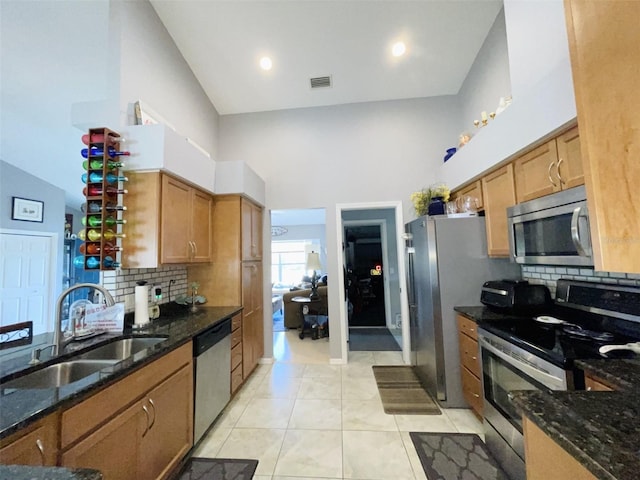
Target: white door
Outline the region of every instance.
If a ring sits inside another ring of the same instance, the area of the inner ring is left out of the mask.
[[[55,235],[49,234],[32,234],[28,232],[21,233],[0,233],[0,327],[26,321],[33,321],[33,335],[51,331],[51,290],[55,281],[52,274],[55,260],[53,259]]]

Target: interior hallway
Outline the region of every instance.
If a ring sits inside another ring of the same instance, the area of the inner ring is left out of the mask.
[[[443,410],[443,415],[388,415],[384,413],[371,366],[401,364],[401,352],[350,352],[348,365],[329,365],[329,339],[300,340],[295,330],[274,333],[274,355],[277,361],[272,365],[260,365],[223,412],[212,429],[194,453],[193,457],[250,458],[259,460],[254,480],[293,480],[297,478],[331,479],[426,479],[408,432],[413,431],[478,433],[482,437],[482,425],[469,410],[455,409]]]

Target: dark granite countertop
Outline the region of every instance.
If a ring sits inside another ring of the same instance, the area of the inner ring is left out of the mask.
[[[0,480],[101,480],[103,477],[99,471],[87,469],[75,469],[47,467],[11,466],[0,465]]]
[[[625,391],[631,391],[636,390],[636,393],[640,387],[640,360],[634,359],[595,359],[593,360],[576,360],[575,364],[586,372],[590,373],[594,376],[599,378],[616,390]]]
[[[637,394],[629,392],[576,391],[570,392],[521,392],[513,392],[513,401],[529,419],[539,427],[552,439],[579,462],[597,478],[604,480],[626,480],[637,479],[640,471],[640,409],[637,399]]]
[[[166,340],[138,353],[107,369],[93,374],[79,381],[58,388],[40,389],[4,389],[0,387],[0,438],[4,438],[31,423],[61,408],[66,408],[80,401],[165,354],[184,344],[209,327],[241,311],[240,306],[200,307],[197,313],[190,313],[187,308],[175,308],[157,320],[151,322],[150,326],[135,332],[125,328],[125,335],[97,337],[88,344],[104,343],[117,338],[136,336],[165,336]],[[30,352],[21,357],[10,360],[11,370],[9,374],[6,370],[2,373],[7,379],[35,368],[29,366]],[[38,368],[78,354],[77,351],[44,361]],[[15,372],[21,368],[22,372]]]
[[[489,322],[513,320],[522,320],[523,316],[516,316],[505,313],[501,313],[491,310],[485,306],[456,306],[453,310],[472,320],[479,324],[483,322]]]

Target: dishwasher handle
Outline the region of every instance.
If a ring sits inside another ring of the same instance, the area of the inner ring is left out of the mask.
[[[226,318],[208,329],[202,333],[198,334],[194,339],[193,347],[194,349],[193,353],[194,357],[197,357],[212,347],[231,334],[231,318]]]

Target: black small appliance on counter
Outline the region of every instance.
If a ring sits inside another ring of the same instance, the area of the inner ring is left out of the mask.
[[[494,281],[488,281],[483,284],[481,294],[481,302],[493,310],[505,313],[522,314],[527,314],[531,315],[546,309],[552,304],[552,301],[549,289],[545,285],[531,284],[525,280],[496,280]]]

